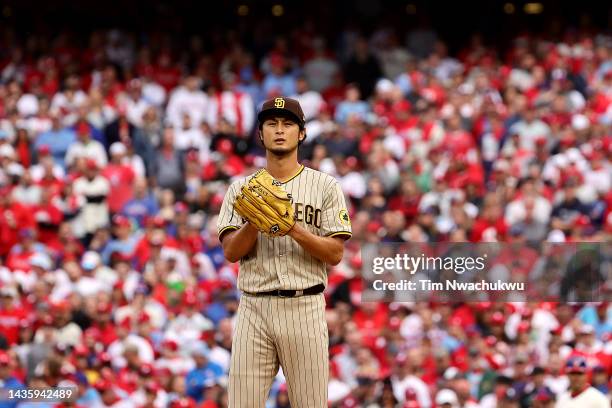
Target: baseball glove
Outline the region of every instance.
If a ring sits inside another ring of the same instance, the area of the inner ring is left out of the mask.
[[[294,213],[291,195],[284,190],[281,183],[274,179],[265,169],[261,169],[254,174],[249,181],[242,188],[240,194],[236,197],[234,207],[238,214],[247,220],[261,232],[274,237],[286,235],[293,227],[295,223]]]

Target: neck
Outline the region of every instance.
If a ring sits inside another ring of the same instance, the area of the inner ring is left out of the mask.
[[[276,179],[283,182],[294,176],[301,166],[297,160],[297,148],[296,150],[284,156],[279,156],[268,151],[266,155],[267,157],[267,164],[266,168],[271,175]]]

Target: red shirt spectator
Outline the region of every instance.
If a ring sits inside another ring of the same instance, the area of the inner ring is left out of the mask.
[[[162,86],[168,92],[172,91],[179,83],[181,76],[180,70],[175,66],[170,64],[172,60],[169,52],[162,52],[159,57],[158,62],[153,71],[153,80]]]
[[[12,201],[10,197],[10,190],[3,188],[0,192],[0,256],[6,256],[10,250],[19,240],[18,234],[21,229],[28,228],[35,228],[35,223],[32,214],[27,208],[20,204]]]
[[[110,193],[108,196],[108,202],[109,208],[112,213],[118,213],[133,196],[133,184],[135,177],[134,171],[130,165],[122,162],[124,157],[127,152],[127,148],[120,141],[112,144],[110,150],[111,158],[111,162],[103,169],[102,174],[110,183]]]
[[[38,239],[41,243],[46,244],[54,241],[57,237],[59,226],[64,219],[64,215],[51,199],[50,190],[44,190],[41,199],[41,203],[32,209],[32,213],[38,227]]]
[[[374,339],[379,335],[387,323],[388,319],[388,309],[386,304],[370,302],[372,303],[363,303],[359,309],[354,313],[353,320],[365,337]]]
[[[134,253],[134,257],[136,258],[137,264],[141,267],[145,265],[151,257],[152,251],[161,251],[162,247],[179,248],[178,244],[172,237],[168,236],[164,230],[156,226],[156,228],[145,234],[136,246]]]
[[[0,337],[5,337],[9,345],[13,345],[16,344],[19,338],[20,328],[20,322],[26,317],[23,310],[14,303],[17,298],[17,290],[12,287],[2,287],[0,290]]]
[[[508,228],[502,216],[503,214],[498,203],[485,203],[485,207],[482,216],[476,219],[472,228],[471,237],[471,242],[496,242],[503,241],[506,235]]]

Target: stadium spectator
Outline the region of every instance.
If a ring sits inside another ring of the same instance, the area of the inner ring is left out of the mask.
[[[182,86],[173,91],[169,98],[168,104],[166,110],[167,122],[176,127],[180,127],[182,122],[182,118],[184,114],[188,114],[191,119],[191,124],[199,124],[205,119],[205,114],[209,108],[209,98],[201,89],[201,82],[196,76],[190,76],[185,79]],[[165,62],[166,57],[162,58]]]
[[[595,388],[589,385],[587,381],[587,363],[585,359],[580,357],[574,357],[568,361],[566,368],[570,381],[569,390],[560,396],[557,402],[557,407],[562,408],[577,406],[589,405],[595,407],[610,407],[610,400],[603,394]]]
[[[152,166],[152,177],[156,187],[171,189],[178,195],[182,195],[185,189],[183,154],[175,148],[175,135],[173,127],[166,127],[164,130],[160,147],[157,151]]]
[[[255,122],[254,102],[250,94],[241,92],[236,89],[237,85],[237,79],[235,74],[231,73],[227,73],[221,76],[221,87],[210,100],[206,121],[213,130],[218,128],[220,121],[223,119],[229,122],[236,130],[236,134],[240,137],[245,138],[251,131]]]
[[[330,352],[329,406],[434,407],[456,408],[582,406],[584,398],[597,404],[610,389],[612,310],[609,302],[577,303],[552,302],[544,296],[582,296],[584,277],[598,257],[565,269],[563,247],[573,249],[578,242],[608,242],[612,231],[611,173],[612,73],[610,36],[603,32],[568,31],[566,37],[520,35],[503,51],[476,34],[457,54],[417,14],[418,26],[407,34],[405,48],[396,29],[374,25],[366,34],[348,26],[323,39],[317,32],[318,21],[306,21],[287,37],[257,24],[247,42],[238,32],[214,34],[211,44],[196,35],[183,45],[179,37],[144,31],[95,30],[85,44],[64,33],[44,39],[34,32],[16,35],[7,27],[0,28],[4,51],[0,56],[0,387],[76,384],[80,406],[225,407],[227,381],[233,326],[239,298],[236,288],[237,265],[225,262],[215,227],[223,193],[232,181],[264,165],[253,116],[262,100],[273,95],[296,96],[306,113],[308,138],[300,148],[301,163],[337,176],[346,195],[353,231],[343,262],[330,269],[326,291]],[[520,296],[509,301],[363,303],[361,244],[369,243],[465,242],[505,244],[490,262],[495,273],[517,280],[541,278],[525,304]],[[288,393],[281,373],[272,384],[269,407],[289,406]],[[602,299],[610,293],[609,283],[602,280]]]

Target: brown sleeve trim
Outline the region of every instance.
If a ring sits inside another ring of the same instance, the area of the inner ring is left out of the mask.
[[[231,226],[227,226],[221,229],[218,234],[219,240],[221,241],[223,235],[228,232],[239,229],[239,227],[233,226],[229,225]]]
[[[325,236],[329,237],[344,236],[348,239],[352,237],[352,233],[347,231],[336,231],[338,232],[333,232]]]

